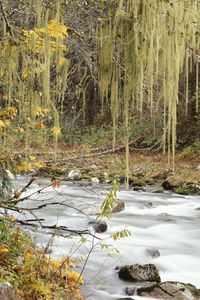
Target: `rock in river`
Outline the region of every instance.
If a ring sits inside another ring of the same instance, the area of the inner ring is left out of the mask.
[[[145,255],[149,257],[156,258],[160,256],[160,253],[158,249],[156,248],[147,248],[145,251]]]
[[[114,203],[112,211],[112,213],[116,213],[120,212],[124,210],[125,206],[124,202],[121,200],[117,199]]]
[[[150,297],[158,299],[167,300],[200,300],[200,290],[198,289],[194,286],[190,284],[181,283],[179,282],[167,281],[160,284],[155,284],[149,287],[143,287],[138,289],[137,292],[138,296]]]
[[[98,185],[100,181],[99,178],[95,177],[92,177],[91,180],[91,184],[94,185]]]
[[[164,182],[163,180],[162,187],[166,190],[173,190],[175,188],[182,186],[183,182],[184,183],[183,179],[179,176],[171,175],[173,176],[169,176]]]
[[[95,232],[100,233],[102,233],[106,231],[107,229],[107,223],[104,221],[100,221],[96,220],[98,221],[90,221],[89,224],[92,225],[93,228]]]
[[[68,178],[73,181],[80,180],[81,178],[81,172],[78,170],[71,170],[68,175]]]
[[[123,279],[123,280],[136,282],[137,281],[143,281],[156,282],[160,283],[161,281],[159,274],[159,272],[156,266],[152,264],[138,265],[140,264],[135,264],[133,265],[126,265],[121,267],[119,271],[119,278]]]

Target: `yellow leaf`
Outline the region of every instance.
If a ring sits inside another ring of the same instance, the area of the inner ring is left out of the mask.
[[[9,126],[11,124],[10,120],[5,120],[4,124],[6,125],[4,126]]]
[[[47,127],[41,122],[37,123],[35,125],[36,130],[37,129],[44,129]]]
[[[36,160],[36,157],[32,155],[29,157],[30,162],[31,161],[32,161]]]
[[[66,59],[65,58],[61,56],[60,58],[59,56],[58,63],[60,65],[64,65],[66,61]]]
[[[3,130],[4,126],[5,126],[3,121],[0,120],[0,131]]]
[[[5,247],[0,249],[0,254],[4,254],[9,252],[9,249]]]
[[[40,106],[36,106],[36,112],[35,110],[36,116],[43,116],[42,108]]]
[[[54,126],[51,130],[54,135],[59,135],[61,132],[61,128],[58,126]]]
[[[22,77],[25,79],[28,77],[30,72],[27,70],[26,70],[22,72]]]
[[[14,197],[15,199],[19,199],[20,195],[21,197],[21,192],[19,191],[14,191]]]
[[[38,169],[42,168],[43,166],[44,168],[44,163],[40,162],[36,162],[32,164],[33,168]]]
[[[29,163],[25,161],[23,162],[22,163],[22,164],[17,166],[18,173],[19,172],[28,172],[32,167],[33,166]]]
[[[55,188],[60,186],[60,182],[57,178],[53,178],[51,179],[52,187],[54,187]]]

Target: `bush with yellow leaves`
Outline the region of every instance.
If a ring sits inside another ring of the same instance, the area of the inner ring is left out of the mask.
[[[79,289],[79,284],[83,284],[83,280],[79,273],[75,271],[76,266],[75,266],[71,258],[62,259],[59,261],[47,256],[45,250],[36,248],[29,236],[19,228],[14,228],[12,218],[2,218],[0,221],[0,281],[9,281],[16,290],[17,294],[23,299],[31,300],[29,299],[35,300],[72,299],[81,300],[83,299]]]

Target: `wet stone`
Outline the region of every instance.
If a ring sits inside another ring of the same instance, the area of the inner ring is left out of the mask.
[[[160,283],[161,279],[160,280],[159,272],[156,266],[152,264],[138,265],[140,264],[135,264],[133,265],[126,265],[120,268],[118,275],[119,275],[119,278],[127,281],[138,282],[146,281],[151,282],[156,282]]]
[[[128,287],[126,287],[125,290],[126,295],[131,296],[133,296],[135,294],[136,290],[136,288]]]
[[[102,233],[106,231],[107,229],[107,223],[104,221],[91,221],[90,220],[89,225],[92,225],[92,227],[96,233]]]

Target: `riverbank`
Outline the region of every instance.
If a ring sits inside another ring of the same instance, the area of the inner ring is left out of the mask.
[[[157,153],[146,151],[139,152],[134,151],[130,153],[130,162],[129,189],[137,191],[149,191],[162,193],[166,190],[168,190],[178,194],[189,195],[196,195],[200,194],[200,162],[198,157],[189,158],[176,155],[174,171],[171,163],[169,165],[167,157]],[[116,179],[123,187],[126,180],[125,175],[125,160],[124,153],[115,153],[95,156],[94,153],[81,152],[72,152],[65,155],[63,155],[55,160],[49,158],[44,166],[40,168],[38,174],[44,176],[55,176],[65,180],[81,180],[93,183],[111,183]],[[71,171],[78,171],[80,175],[73,177],[68,176]]]

